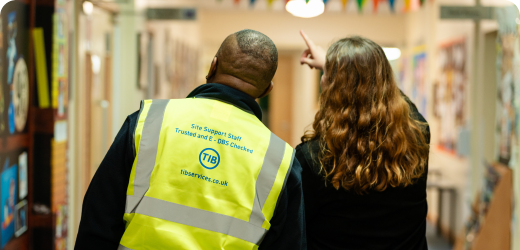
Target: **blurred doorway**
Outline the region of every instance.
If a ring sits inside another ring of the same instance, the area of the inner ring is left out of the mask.
[[[114,13],[110,11],[96,6],[93,11],[89,15],[82,13],[79,17],[79,45],[78,49],[79,63],[78,105],[77,111],[79,112],[78,119],[81,133],[78,147],[79,165],[83,185],[82,192],[86,191],[92,177],[107,151],[112,141],[111,129],[112,117],[112,40],[114,27],[113,18]]]
[[[273,80],[274,84],[274,88],[269,97],[268,125],[272,132],[286,142],[291,142],[292,128],[292,120],[293,100],[292,96],[293,82],[293,77],[292,56],[288,55],[279,55],[278,68]]]

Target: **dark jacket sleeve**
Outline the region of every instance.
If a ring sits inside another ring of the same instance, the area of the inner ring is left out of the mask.
[[[132,146],[133,141],[132,135],[135,124],[137,113],[128,117],[114,140],[112,145],[96,172],[91,182],[84,198],[80,224],[75,245],[75,250],[89,250],[93,249],[104,250],[115,250],[118,246],[125,229],[125,223],[123,219],[126,199],[126,193],[134,157]]]
[[[282,192],[273,216],[271,220],[271,227],[266,236],[260,245],[259,249],[279,250],[303,250],[307,249],[306,235],[304,202],[302,190],[302,176],[301,178],[302,169],[300,164],[296,158],[295,158],[287,180],[285,188]]]

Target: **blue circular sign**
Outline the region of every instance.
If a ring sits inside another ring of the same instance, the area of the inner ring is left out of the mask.
[[[202,150],[200,154],[199,155],[199,161],[201,165],[205,168],[210,170],[215,168],[219,165],[220,161],[220,156],[217,151],[211,148],[207,148],[203,150]]]

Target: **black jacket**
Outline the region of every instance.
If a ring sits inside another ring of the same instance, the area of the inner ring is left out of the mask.
[[[297,148],[296,158],[301,162],[306,215],[306,221],[308,249],[353,250],[421,250],[428,249],[425,236],[427,207],[426,192],[427,166],[424,174],[414,185],[403,188],[389,188],[382,192],[371,192],[365,195],[360,195],[340,189],[336,190],[330,183],[326,186],[322,175],[318,173],[320,167],[316,159],[319,152],[319,146],[317,142],[313,141],[301,144]],[[424,118],[417,110],[414,104],[406,98],[414,118],[425,123],[425,136],[428,142],[430,138],[429,128]]]
[[[138,111],[127,118],[92,180],[85,196],[80,224],[75,246],[75,250],[105,250],[116,250],[125,230],[124,214],[127,189],[132,165],[135,158],[132,146],[134,129],[138,116]],[[271,227],[261,244],[259,249],[306,249],[306,243],[304,217],[304,208],[301,178],[301,166],[295,158],[285,188],[281,194],[271,222]],[[255,100],[246,94],[232,88],[219,84],[205,84],[195,89],[188,97],[200,97],[222,100],[256,116],[261,120],[262,112]]]

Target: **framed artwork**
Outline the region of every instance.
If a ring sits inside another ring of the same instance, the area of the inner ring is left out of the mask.
[[[459,135],[459,130],[465,125],[467,117],[466,111],[467,95],[467,83],[466,60],[467,56],[466,47],[466,40],[462,38],[445,43],[439,47],[438,64],[440,71],[433,88],[433,108],[434,116],[439,120],[440,124],[438,133],[436,133],[439,137],[439,147],[446,151],[454,154],[457,148],[457,142]]]

